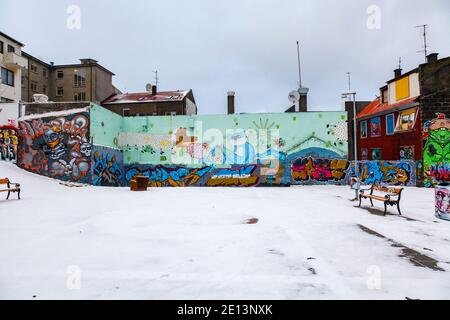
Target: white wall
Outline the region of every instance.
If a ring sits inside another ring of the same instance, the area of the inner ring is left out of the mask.
[[[0,80],[0,97],[2,97],[18,102],[21,100],[21,81],[22,71],[19,67],[16,71],[9,68],[8,69],[14,72],[14,87],[6,85],[3,85]],[[21,46],[14,42],[0,35],[0,39],[3,43],[3,50],[5,54],[8,52],[7,46],[9,45],[13,46],[17,55],[21,56]],[[4,54],[0,54],[0,66],[4,68],[3,62]]]
[[[17,127],[18,125],[18,121],[17,121],[19,114],[19,104],[17,103],[0,103],[0,126],[7,125],[12,125]]]

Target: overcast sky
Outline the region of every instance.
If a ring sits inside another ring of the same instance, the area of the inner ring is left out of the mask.
[[[12,0],[0,0],[0,30],[25,44],[25,51],[47,62],[53,61],[57,64],[77,63],[79,58],[91,57],[116,74],[112,82],[123,92],[145,92],[145,83],[154,83],[154,69],[159,71],[159,90],[193,89],[200,114],[226,113],[226,91],[236,91],[236,112],[283,112],[289,105],[287,94],[298,85],[296,41],[301,43],[302,76],[303,84],[310,88],[309,110],[340,110],[340,93],[347,89],[346,71],[352,72],[352,86],[358,93],[358,100],[372,100],[384,82],[391,78],[401,55],[405,71],[412,69],[424,60],[423,54],[416,53],[423,45],[420,30],[413,27],[422,24],[429,24],[429,36],[430,52],[439,52],[441,57],[450,56],[450,1],[446,0],[344,0],[340,1],[268,0],[166,0],[162,1],[112,0],[42,0],[38,1]],[[70,5],[78,5],[81,14],[80,29],[67,28],[67,19],[73,16],[66,11]],[[369,29],[366,22],[373,17],[366,11],[370,5],[377,5],[381,12],[378,30],[376,20],[370,20],[375,28]]]

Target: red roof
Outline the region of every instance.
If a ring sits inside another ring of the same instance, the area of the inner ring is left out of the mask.
[[[357,119],[364,118],[373,115],[397,110],[401,107],[408,105],[416,101],[418,97],[412,97],[414,98],[410,98],[406,99],[394,104],[382,103],[380,98],[378,98],[373,101],[366,106],[361,112],[357,114]]]
[[[128,103],[133,103],[156,102],[179,101],[183,100],[190,91],[166,91],[164,92],[158,92],[154,95],[150,92],[135,93],[131,93],[117,94],[104,100],[102,104]]]

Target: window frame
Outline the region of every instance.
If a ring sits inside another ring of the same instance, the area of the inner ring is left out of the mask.
[[[60,86],[58,87],[56,87],[56,95],[57,97],[61,97],[64,96],[64,87]],[[62,94],[59,94],[59,89],[62,89]]]
[[[363,139],[367,139],[368,137],[368,133],[367,120],[364,120],[360,122],[360,138]],[[363,132],[362,127],[363,129],[363,125],[364,123],[365,131],[365,136],[363,136]]]
[[[14,87],[15,79],[15,75],[13,71],[3,67],[1,67],[1,83],[9,86]],[[4,70],[6,73],[6,82],[4,79],[3,74]],[[11,85],[9,82],[10,78],[9,75],[11,75]]]
[[[389,136],[394,135],[395,133],[396,126],[395,115],[394,113],[390,113],[385,116],[386,128],[386,135]],[[388,128],[388,118],[392,118],[393,130],[391,133],[389,133]]]
[[[403,133],[410,132],[414,131],[416,124],[418,116],[418,109],[419,108],[415,107],[414,108],[410,108],[400,111],[396,122],[395,131],[397,133]],[[414,119],[411,126],[406,129],[403,129],[403,124],[402,122],[405,115],[409,115],[408,121],[411,121],[411,115],[414,115]]]
[[[64,71],[62,70],[57,70],[56,73],[56,79],[63,79],[64,77]]]
[[[375,148],[371,148],[371,160],[374,161],[378,161],[382,160],[382,148],[377,147]],[[374,151],[376,150],[379,150],[380,155],[379,159],[375,159],[373,155],[374,155]]]
[[[375,138],[382,137],[382,126],[381,117],[379,116],[375,117],[374,117],[370,119],[370,136],[371,138]],[[376,119],[379,119],[380,132],[379,135],[373,135],[372,132],[372,121]]]
[[[7,52],[10,53],[15,53],[15,47],[9,44],[7,46]]]
[[[0,40],[0,53],[3,54],[4,52],[4,42]]]

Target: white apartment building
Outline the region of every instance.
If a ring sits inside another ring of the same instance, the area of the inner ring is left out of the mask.
[[[0,67],[1,71],[0,76],[0,103],[9,102],[19,102],[21,99],[21,87],[22,69],[27,68],[27,60],[21,56],[21,51],[23,44],[0,31]]]

